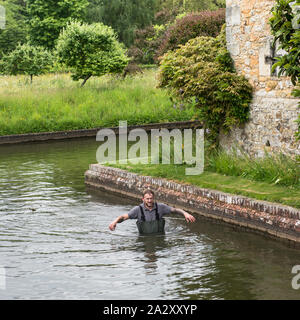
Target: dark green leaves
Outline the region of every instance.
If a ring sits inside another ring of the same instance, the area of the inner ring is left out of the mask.
[[[28,5],[29,25],[29,31],[30,39],[33,44],[42,46],[49,49],[53,49],[60,32],[72,19],[82,20],[85,15],[85,11],[88,4],[88,0],[27,0]]]
[[[274,43],[278,40],[280,44],[279,48],[284,49],[287,53],[281,57],[275,59],[278,61],[273,65],[272,70],[279,68],[279,76],[284,74],[291,77],[291,80],[294,85],[299,85],[300,73],[300,0],[277,0],[275,5],[272,9],[272,16],[270,20],[271,30],[274,37]],[[297,121],[299,125],[296,135],[299,140],[300,138],[300,114]],[[294,96],[299,96],[299,89],[294,89]]]
[[[227,131],[236,126],[246,122],[249,116],[249,107],[252,97],[252,88],[245,78],[235,73],[232,60],[225,46],[225,31],[223,30],[218,38],[206,37],[197,37],[175,51],[169,51],[163,58],[161,62],[160,73],[160,86],[169,88],[178,98],[187,101],[195,101],[195,105],[198,110],[197,115],[203,123],[206,128],[209,128],[210,136],[213,140],[217,141],[220,130]]]

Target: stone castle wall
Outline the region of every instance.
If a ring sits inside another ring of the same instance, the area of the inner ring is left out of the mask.
[[[226,28],[227,46],[235,63],[237,72],[244,75],[250,82],[254,88],[254,94],[250,114],[250,121],[242,127],[234,129],[230,134],[221,136],[221,144],[227,148],[236,145],[241,147],[250,154],[257,156],[262,156],[265,149],[269,151],[282,152],[292,155],[300,155],[300,141],[297,142],[294,135],[298,127],[295,121],[298,117],[299,112],[297,99],[291,97],[291,93],[293,86],[289,78],[283,77],[278,78],[276,73],[271,74],[272,63],[275,53],[271,45],[273,37],[272,37],[269,24],[269,19],[271,15],[271,9],[276,2],[273,0],[226,0]],[[279,51],[277,55],[284,54]]]

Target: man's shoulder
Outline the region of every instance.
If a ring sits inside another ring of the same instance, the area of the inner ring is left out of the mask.
[[[142,206],[142,204],[138,205],[137,205],[133,207],[130,211],[133,211],[140,210],[140,206]]]
[[[164,211],[171,212],[172,208],[172,207],[164,203],[162,203],[158,202],[157,205],[157,207],[159,211],[162,210]]]
[[[168,205],[168,204],[160,202],[156,202],[157,206],[163,206],[172,207]]]
[[[129,212],[128,214],[129,218],[133,218],[133,219],[137,218],[138,214],[138,213],[140,210],[140,205],[133,207]]]

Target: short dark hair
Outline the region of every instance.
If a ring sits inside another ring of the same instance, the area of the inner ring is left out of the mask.
[[[145,191],[144,189],[143,195],[143,199],[146,194],[151,194],[154,198],[155,196],[154,192],[150,189],[146,189]]]

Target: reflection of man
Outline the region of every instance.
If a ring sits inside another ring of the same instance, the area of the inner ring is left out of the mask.
[[[195,222],[195,218],[191,215],[183,210],[174,208],[162,203],[156,203],[154,200],[154,192],[148,189],[143,193],[142,204],[133,208],[128,214],[124,214],[120,216],[112,222],[109,226],[111,231],[115,230],[117,223],[120,223],[128,219],[137,219],[137,226],[141,234],[159,233],[164,232],[165,221],[163,218],[164,215],[171,213],[178,213],[182,214],[185,218],[187,222]]]

